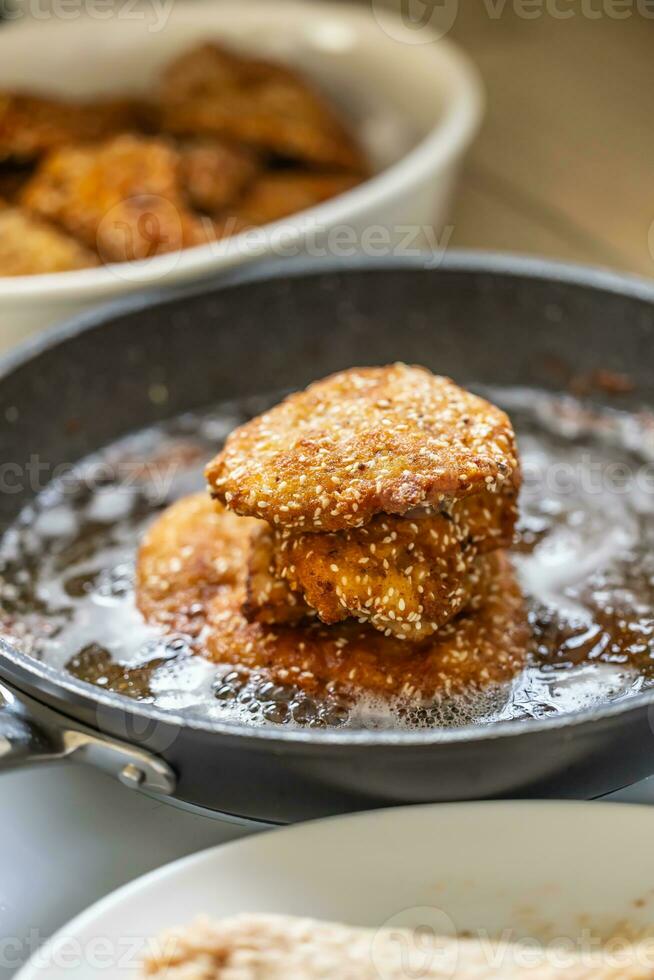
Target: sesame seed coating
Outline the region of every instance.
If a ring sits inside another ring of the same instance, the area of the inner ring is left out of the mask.
[[[246,557],[245,580],[245,597],[243,607],[243,613],[248,620],[264,623],[293,623],[315,615],[315,610],[308,607],[302,596],[293,591],[285,578],[277,576],[274,572],[274,546],[272,529],[264,521],[256,521],[256,526],[251,529],[249,550]]]
[[[402,514],[424,504],[440,505],[444,498],[457,498],[486,488],[494,491],[508,481],[519,484],[519,469],[513,429],[506,414],[488,402],[421,367],[397,364],[385,367],[350,369],[317,382],[234,431],[206,472],[211,493],[238,514],[263,518],[275,526],[303,532],[322,533],[366,525],[377,513]]]
[[[300,595],[294,595],[286,581],[273,575],[270,570],[273,558],[271,529],[265,522],[232,514],[204,493],[197,493],[184,498],[169,507],[149,529],[142,542],[137,565],[137,596],[139,607],[145,616],[165,623],[168,609],[180,632],[192,634],[198,629],[197,611],[226,586],[244,586],[243,612],[246,617],[264,623],[292,623],[315,615],[315,611],[307,607]]]
[[[221,664],[237,664],[264,674],[278,683],[291,683],[308,691],[340,691],[351,694],[366,692],[388,697],[401,696],[412,699],[452,693],[509,679],[522,668],[528,651],[529,633],[522,597],[508,558],[500,550],[482,559],[487,587],[469,610],[420,643],[408,643],[352,619],[330,627],[311,619],[299,625],[268,625],[244,619],[246,565],[251,543],[253,523],[216,508],[205,496],[198,495],[178,502],[160,516],[147,534],[139,555],[137,574],[137,604],[147,620],[171,632],[184,632],[193,638],[195,652]]]
[[[203,626],[203,613],[209,602],[220,590],[240,585],[248,553],[252,530],[258,522],[231,514],[202,492],[184,498],[167,508],[148,529],[139,548],[136,572],[136,589],[137,605],[145,618],[190,635],[196,635]]]
[[[274,559],[278,575],[316,611],[323,622],[334,623],[352,617],[406,640],[417,641],[434,633],[467,606],[480,589],[479,555],[511,545],[517,512],[513,488],[510,484],[502,493],[484,491],[456,501],[443,511],[430,510],[405,517],[378,515],[364,527],[323,534],[276,533]]]

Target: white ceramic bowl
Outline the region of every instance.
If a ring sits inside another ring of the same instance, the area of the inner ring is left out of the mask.
[[[349,117],[372,158],[376,176],[355,189],[324,204],[253,233],[136,263],[123,263],[103,268],[29,277],[0,277],[0,349],[35,329],[126,291],[178,283],[205,276],[257,257],[303,253],[347,255],[359,248],[373,253],[434,245],[421,232],[443,226],[455,172],[478,124],[483,100],[477,73],[463,54],[445,40],[415,45],[414,31],[367,6],[334,5],[316,0],[187,0],[140,7],[120,2],[108,17],[104,4],[88,6],[94,13],[68,19],[20,17],[0,30],[0,89],[26,89],[74,97],[148,90],[165,62],[198,41],[214,38],[297,65],[319,83]]]
[[[312,917],[370,927],[415,927],[420,925],[441,935],[470,934],[483,940],[489,935],[506,941],[529,940],[545,950],[556,941],[570,940],[563,954],[593,948],[594,942],[654,928],[653,857],[650,851],[654,813],[650,807],[606,803],[528,802],[453,803],[396,808],[311,822],[218,847],[181,860],[130,883],[88,910],[59,932],[19,974],[16,980],[137,980],[140,955],[161,931],[191,922],[204,913],[218,918],[245,912],[270,912]],[[424,973],[406,968],[407,979]],[[63,885],[73,871],[63,868]]]

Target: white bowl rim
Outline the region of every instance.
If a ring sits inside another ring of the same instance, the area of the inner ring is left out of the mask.
[[[262,227],[270,240],[281,239],[288,248],[301,241],[307,230],[342,224],[346,226],[362,211],[384,202],[393,195],[399,183],[411,186],[437,167],[444,167],[461,155],[472,139],[480,123],[484,105],[484,91],[479,72],[469,57],[453,42],[435,37],[427,46],[448,80],[443,114],[435,127],[401,159],[356,187],[320,205]],[[226,239],[185,249],[177,255],[173,275],[165,271],[171,255],[163,255],[150,259],[66,272],[0,278],[0,300],[11,300],[21,305],[49,299],[69,300],[101,298],[124,292],[180,283],[190,278],[225,271],[232,265],[270,256],[269,251],[240,257],[239,246],[245,249],[249,232]],[[374,26],[365,11],[352,3],[339,4],[337,10],[323,0],[283,0],[282,8],[311,16],[321,13],[346,17],[363,32]],[[249,0],[248,6],[252,11],[271,12],[269,0]],[[403,30],[402,22],[390,10],[383,15],[395,20],[394,30]],[[8,26],[8,34],[21,28],[21,23]]]

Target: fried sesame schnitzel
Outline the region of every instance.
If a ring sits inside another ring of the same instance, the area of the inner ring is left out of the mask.
[[[193,635],[202,627],[210,599],[226,587],[241,589],[244,611],[252,604],[259,622],[293,623],[314,612],[306,609],[301,597],[292,594],[286,581],[271,576],[272,546],[269,529],[265,522],[232,514],[204,493],[197,493],[180,500],[168,508],[149,529],[141,544],[137,569],[137,601],[143,615],[148,619],[166,625],[173,623],[176,631]]]
[[[322,534],[275,533],[274,560],[277,575],[288,583],[292,591],[301,594],[325,623],[338,622],[350,616],[406,640],[417,641],[432,634],[469,605],[480,589],[479,555],[511,545],[517,512],[513,487],[495,495],[486,491],[454,501],[446,510],[421,512],[409,517],[378,515],[363,527]]]
[[[206,43],[183,54],[165,69],[160,90],[162,128],[177,135],[218,136],[252,146],[287,159],[325,168],[343,169],[365,175],[368,169],[364,156],[347,130],[327,103],[305,80],[287,66],[241,55],[212,43]]]
[[[205,493],[198,493],[183,498],[166,509],[153,523],[144,537],[139,550],[136,577],[137,604],[145,618],[186,634],[195,635],[203,627],[209,602],[221,589],[241,587],[249,551],[251,535],[259,521],[237,517],[210,500]]]
[[[377,513],[402,514],[422,505],[436,506],[483,489],[498,491],[506,482],[519,486],[519,468],[513,428],[505,412],[422,367],[397,364],[388,367],[350,369],[315,383],[234,431],[206,471],[211,493],[238,514],[263,518],[275,527],[305,532],[322,533],[366,525]]]
[[[243,570],[245,593],[242,611],[248,620],[271,624],[281,624],[298,622],[307,617],[315,616],[315,610],[308,607],[301,595],[292,589],[287,580],[275,574],[273,532],[265,522],[257,521],[257,527],[251,532],[250,545],[246,560],[246,566]]]
[[[353,695],[362,692],[376,695],[426,698],[512,678],[525,661],[529,632],[522,597],[509,561],[501,550],[481,559],[486,585],[475,608],[444,626],[435,636],[413,645],[351,619],[331,627],[309,619],[297,625],[271,625],[247,621],[243,613],[246,598],[245,571],[253,534],[260,522],[236,516],[215,506],[206,496],[198,494],[178,502],[159,517],[143,541],[137,564],[137,605],[146,619],[172,633],[183,633],[194,638],[196,652],[220,664],[238,665],[271,677],[276,683],[290,684],[314,693],[329,689]]]
[[[268,674],[276,683],[291,684],[313,693],[331,692],[425,699],[482,687],[510,679],[524,665],[529,634],[521,595],[509,562],[502,551],[481,559],[488,588],[476,607],[454,619],[426,641],[413,645],[350,619],[330,627],[311,620],[298,626],[271,626],[249,622],[242,616],[242,595],[227,589],[215,597],[208,609],[207,627],[203,634],[203,654],[215,662],[242,666]]]

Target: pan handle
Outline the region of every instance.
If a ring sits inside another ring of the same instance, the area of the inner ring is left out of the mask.
[[[124,742],[102,735],[63,716],[10,687],[3,680],[0,684],[0,771],[41,763],[69,761],[86,763],[107,772],[128,787],[158,794],[171,795],[175,789],[177,777],[169,765],[154,754]]]

